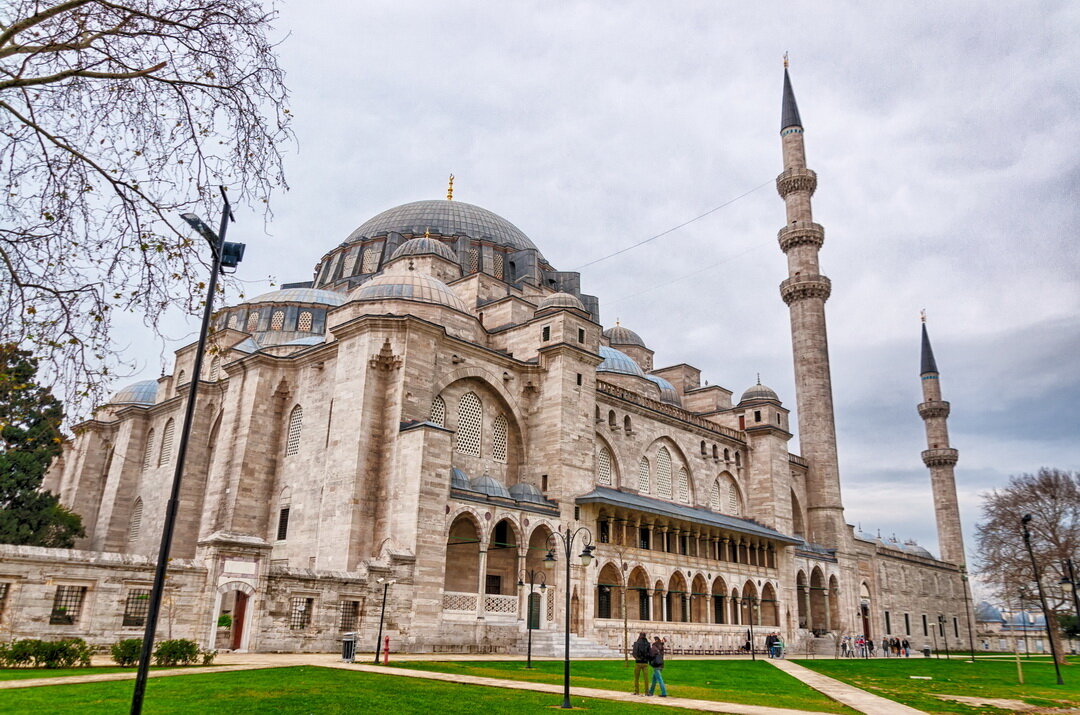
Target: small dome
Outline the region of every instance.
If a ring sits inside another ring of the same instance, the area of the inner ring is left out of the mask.
[[[454,488],[469,491],[473,490],[472,489],[469,478],[459,468],[451,468],[451,487]]]
[[[350,299],[363,301],[395,299],[401,299],[443,305],[465,313],[470,311],[458,295],[445,284],[433,277],[415,272],[409,272],[405,274],[397,273],[382,274],[362,284],[349,295]]]
[[[624,345],[639,346],[645,348],[646,346],[642,338],[635,332],[618,324],[615,326],[604,331],[604,335],[613,346],[620,345]]]
[[[750,401],[766,400],[770,401],[781,402],[776,393],[770,388],[764,385],[759,382],[745,391],[740,399],[740,403]]]
[[[999,609],[983,599],[976,605],[974,610],[975,614],[975,620],[980,623],[987,623],[992,622],[1005,624],[1006,620]]]
[[[900,548],[906,552],[928,558],[934,558],[932,554],[926,549],[913,541],[907,541]]]
[[[240,304],[273,303],[293,303],[316,304],[335,306],[343,305],[347,300],[345,296],[336,292],[311,288],[291,288],[272,291],[246,300]]]
[[[471,490],[491,496],[512,499],[511,494],[503,484],[497,480],[487,475],[483,475],[472,479],[470,483]]]
[[[545,297],[540,303],[536,312],[554,308],[565,308],[576,309],[584,312],[585,308],[578,298],[568,293],[558,292]]]
[[[137,382],[127,386],[116,392],[109,400],[109,404],[134,404],[151,405],[155,404],[158,388],[158,384],[157,380],[152,379]]]
[[[660,400],[665,403],[681,407],[681,400],[679,395],[672,383],[658,376],[645,374],[645,378],[654,383],[660,388]]]
[[[535,485],[522,482],[511,486],[508,493],[515,499],[519,501],[548,505],[548,501],[543,494]]]
[[[597,372],[606,372],[633,375],[640,377],[647,377],[634,360],[625,354],[613,348],[601,345],[599,348],[599,353],[603,360],[596,368]]]
[[[404,242],[392,253],[391,260],[406,256],[435,255],[456,263],[458,258],[451,249],[440,240],[428,237],[417,237]]]
[[[287,346],[311,346],[321,344],[325,341],[325,336],[321,335],[314,335],[296,339],[283,344]]]

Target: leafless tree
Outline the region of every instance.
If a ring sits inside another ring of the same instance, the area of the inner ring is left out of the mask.
[[[107,376],[124,364],[111,331],[115,311],[139,314],[153,329],[169,306],[195,311],[204,290],[203,245],[196,245],[176,214],[190,209],[212,217],[217,184],[230,185],[239,200],[266,208],[273,189],[284,188],[280,144],[290,138],[288,98],[270,34],[275,13],[252,0],[0,0],[0,231],[0,342],[17,342],[36,353],[68,401],[99,397]]]

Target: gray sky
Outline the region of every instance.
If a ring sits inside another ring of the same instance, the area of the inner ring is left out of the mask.
[[[656,365],[686,362],[703,369],[703,378],[741,394],[758,373],[795,410],[788,312],[777,291],[787,267],[775,239],[785,211],[771,183],[781,169],[779,131],[783,51],[790,51],[792,78],[806,132],[808,165],[819,173],[814,218],[827,229],[820,261],[834,288],[827,308],[843,487],[848,522],[937,548],[927,471],[919,459],[926,440],[915,407],[920,400],[918,311],[925,306],[951,417],[952,444],[961,451],[957,479],[970,553],[980,492],[1044,465],[1080,470],[1080,317],[1077,190],[1080,173],[1079,3],[776,3],[764,9],[745,3],[396,2],[285,3],[278,26],[298,137],[287,164],[292,191],[277,198],[271,224],[242,211],[229,236],[249,245],[240,273],[251,296],[278,282],[309,280],[316,261],[370,216],[400,203],[445,196],[447,174],[456,174],[455,198],[489,208],[522,228],[556,267],[566,271],[658,233],[767,183],[724,209],[640,248],[582,269],[582,290],[599,296],[605,327],[618,317],[656,350]],[[147,343],[145,378],[160,372],[159,352]],[[176,320],[176,337],[195,328]],[[148,341],[132,329],[132,345]]]

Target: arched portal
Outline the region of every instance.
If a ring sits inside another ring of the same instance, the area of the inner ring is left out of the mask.
[[[631,572],[628,579],[628,592],[627,596],[628,616],[632,618],[635,617],[641,620],[650,620],[651,616],[650,599],[648,589],[648,576],[644,569],[638,565]]]
[[[709,606],[710,594],[704,577],[700,574],[694,577],[691,585],[690,606],[690,620],[696,623],[709,623]]]
[[[654,585],[653,592],[653,620],[662,621],[670,620],[670,614],[666,606],[665,589],[665,585],[662,580],[657,580]]]
[[[743,585],[742,592],[741,606],[742,614],[742,623],[748,624],[761,625],[760,618],[760,612],[757,589],[753,582],[749,580]]]
[[[670,616],[669,620],[685,622],[689,620],[689,616],[688,599],[689,595],[685,579],[680,572],[676,572],[670,579],[667,597]]]
[[[485,593],[491,595],[509,595],[515,593],[517,577],[519,547],[516,526],[508,519],[503,519],[496,523],[490,532],[487,551],[487,567],[485,577]]]
[[[712,587],[712,596],[713,622],[719,624],[729,623],[729,618],[726,610],[727,592],[727,586],[723,578],[718,576],[714,580]]]
[[[479,586],[480,539],[477,524],[471,515],[461,514],[452,523],[448,533],[444,570],[444,591],[477,594]],[[453,604],[460,607],[453,610],[471,610],[462,604]],[[475,597],[471,608],[475,609]]]
[[[814,631],[827,631],[832,629],[828,619],[826,603],[826,586],[824,576],[820,568],[816,567],[811,571],[810,584],[810,615]]]
[[[797,574],[796,583],[796,593],[798,624],[799,628],[811,630],[813,626],[810,617],[810,610],[808,584],[805,572],[800,570]]]
[[[213,627],[215,637],[211,641],[213,649],[223,650],[244,651],[249,649],[251,614],[251,599],[255,592],[250,584],[240,581],[233,581],[219,586],[217,590],[218,598],[218,605]],[[223,621],[222,616],[227,616],[228,627],[218,627]]]
[[[779,626],[779,604],[776,595],[776,591],[771,583],[767,583],[762,587],[761,606],[761,624],[765,626]]]
[[[622,579],[617,567],[612,563],[608,563],[600,571],[597,582],[595,612],[597,618],[608,619],[622,619]]]
[[[861,621],[862,633],[868,640],[873,638],[871,626],[871,608],[872,604],[871,597],[871,593],[867,584],[862,582],[859,588],[859,610]]]

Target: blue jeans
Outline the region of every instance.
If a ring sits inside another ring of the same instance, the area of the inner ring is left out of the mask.
[[[665,684],[662,675],[662,668],[653,668],[652,673],[652,679],[649,687],[647,691],[648,695],[653,695],[656,686],[659,685],[661,697],[662,696],[666,697],[667,695]]]

